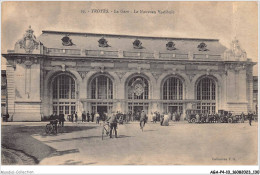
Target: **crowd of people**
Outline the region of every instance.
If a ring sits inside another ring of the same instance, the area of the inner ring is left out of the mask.
[[[148,121],[148,114],[145,113],[143,109],[142,111],[138,111],[134,113],[130,112],[126,113],[123,113],[119,111],[115,112],[114,114],[117,118],[120,124],[123,123],[127,123],[131,121],[140,121],[144,114],[144,112],[147,119]],[[81,117],[81,122],[94,122],[98,124],[101,122],[99,121],[105,121],[108,117],[108,113],[90,112],[83,111]],[[173,121],[180,121],[181,115],[181,114],[176,112],[172,113],[164,113],[160,114],[160,113],[156,111],[157,112],[151,112],[151,113],[150,117],[152,122],[154,122],[154,123],[163,121],[163,119],[168,118]],[[65,117],[63,113],[62,113],[58,115],[56,113],[52,113],[49,119],[52,120],[58,119],[60,122],[61,124],[62,122],[64,126]],[[67,116],[67,120],[73,123],[76,122],[76,124],[79,120],[79,117],[77,113],[78,112],[76,112],[72,114]]]
[[[120,124],[127,123],[130,121],[139,121],[140,123],[140,127],[142,127],[141,122],[147,123],[148,119],[148,115],[146,114],[144,110],[133,113],[129,112],[125,114],[119,111],[115,112],[108,113],[88,112],[83,111],[82,114],[81,119],[82,123],[85,122],[96,122],[96,124],[100,124],[100,121],[106,121],[110,123],[110,129],[111,127],[110,136],[111,138],[112,131],[114,128],[115,132],[115,133],[117,137],[117,132],[116,130],[118,122]],[[159,121],[161,126],[168,126],[170,120],[172,121],[176,121],[176,122],[180,121],[181,115],[182,114],[177,112],[171,113],[172,112],[166,113],[164,113],[160,114],[159,112],[155,111],[156,112],[151,112],[151,122],[155,123]],[[216,121],[222,116],[217,113],[213,115],[203,114],[196,114],[195,116],[197,124],[203,121],[206,122]],[[57,130],[57,126],[58,122],[62,127],[64,127],[65,115],[61,112],[58,116],[55,112],[49,118],[52,123],[56,126],[56,130]],[[241,114],[240,119],[242,123],[247,118],[249,121],[250,126],[253,119],[253,113],[249,112],[247,116],[243,113]],[[74,113],[68,116],[67,120],[73,123],[74,122],[78,123],[78,116],[77,112]],[[227,115],[231,115],[233,114],[229,114]]]

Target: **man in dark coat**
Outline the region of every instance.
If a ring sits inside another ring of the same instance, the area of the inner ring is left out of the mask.
[[[248,114],[249,125],[251,126],[251,123],[253,118],[253,114],[254,113],[250,112]]]
[[[86,116],[85,111],[83,111],[82,116],[82,122],[86,122]]]
[[[78,118],[77,112],[76,111],[75,116],[75,121],[77,124]]]
[[[63,113],[60,113],[59,116],[59,123],[63,128],[64,126],[65,117]]]
[[[94,113],[92,111],[91,116],[92,117],[91,120],[93,123],[94,121]]]
[[[118,121],[117,117],[115,113],[111,114],[109,114],[107,119],[105,120],[109,122],[110,128],[110,138],[112,138],[112,132],[114,128],[115,134],[115,138],[117,138],[117,125]]]
[[[245,117],[244,113],[242,111],[241,116],[241,123],[244,123]]]
[[[72,113],[71,116],[71,121],[73,124],[74,120],[74,115],[76,114]]]
[[[6,122],[8,122],[9,117],[10,117],[8,112],[6,115]]]
[[[52,120],[55,120],[54,114],[51,114],[49,118],[50,122]]]
[[[91,121],[90,120],[90,115],[88,110],[87,115],[87,122]]]

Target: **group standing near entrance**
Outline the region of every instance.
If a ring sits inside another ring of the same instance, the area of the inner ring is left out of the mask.
[[[95,123],[100,126],[102,121],[103,123],[107,122],[108,123],[109,129],[109,135],[111,139],[113,130],[116,138],[118,137],[118,131],[117,133],[118,125],[126,123],[135,121],[139,121],[140,127],[143,132],[143,129],[148,121],[148,115],[144,110],[140,111],[136,111],[135,113],[129,112],[125,114],[119,111],[115,112],[105,113],[107,112],[100,113],[102,112],[95,112],[83,111],[81,116],[82,118],[82,123],[86,123],[90,122]],[[164,113],[160,114],[159,112],[155,111],[156,112],[151,112],[150,119],[151,117],[151,122],[154,123],[159,122],[161,126],[169,126],[169,122],[171,121],[175,121],[176,122],[180,121],[181,115],[182,114],[177,112],[171,113],[172,112]],[[57,125],[59,124],[60,127],[64,127],[65,117],[64,113],[60,113],[58,116],[57,113],[53,113],[50,117],[50,124],[54,126],[54,130],[57,134]],[[240,116],[240,122],[243,123],[247,118],[251,127],[252,123],[253,118],[254,120],[253,114],[250,110],[246,116],[243,111]],[[210,120],[210,116],[211,115],[206,112],[204,116],[199,115],[201,114],[196,113],[195,116],[196,123],[201,123],[202,117],[203,119],[204,117],[206,122]],[[75,112],[68,116],[69,121],[73,123],[78,123],[78,114],[79,113]],[[215,117],[219,115],[220,114],[215,114]]]

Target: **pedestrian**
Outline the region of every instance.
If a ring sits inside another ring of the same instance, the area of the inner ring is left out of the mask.
[[[108,121],[110,126],[110,138],[112,138],[112,132],[114,128],[115,134],[115,138],[117,138],[117,124],[118,122],[116,114],[113,112],[113,113],[108,115],[108,117],[106,121]]]
[[[9,117],[10,117],[8,112],[7,111],[6,118],[6,122],[8,122]]]
[[[152,119],[153,123],[156,123],[156,119],[157,121],[156,116],[156,112],[154,112],[152,116]]]
[[[178,111],[176,114],[176,121],[180,122],[178,121],[180,121],[180,117],[181,115]]]
[[[206,123],[209,123],[209,116],[207,116],[204,114],[201,115],[205,118],[206,118]]]
[[[55,121],[56,119],[59,120],[59,117],[55,111],[54,116]]]
[[[72,113],[71,116],[71,121],[73,124],[74,118],[74,113]]]
[[[197,113],[195,117],[196,117],[196,122],[199,123],[199,114]]]
[[[251,124],[253,116],[252,112],[250,111],[248,114],[249,124],[251,127]]]
[[[96,124],[99,124],[100,116],[98,112],[95,114],[96,122]]]
[[[91,118],[92,116],[91,121],[94,122],[94,114],[92,110],[91,116]]]
[[[87,122],[91,121],[90,120],[90,115],[88,110],[87,115]]]
[[[158,112],[156,113],[157,119],[157,121],[161,121],[160,113]]]
[[[76,111],[75,116],[75,121],[77,124],[78,118],[77,112]]]
[[[167,112],[164,116],[162,126],[169,126],[170,114],[169,112],[167,115]]]
[[[64,123],[65,119],[64,117],[65,117],[63,113],[60,113],[59,116],[59,124],[63,127],[64,127]]]
[[[83,111],[82,116],[82,122],[85,122],[85,111]]]
[[[144,123],[143,127],[144,127],[147,120],[147,116],[145,112],[144,111],[143,109],[140,115],[140,128],[142,129],[141,123],[144,121]]]
[[[54,114],[51,114],[49,118],[50,122],[52,120],[56,120],[54,118]]]
[[[160,114],[160,125],[162,126],[164,119],[164,113],[162,114]]]
[[[108,117],[108,113],[105,112],[103,115],[103,116],[102,120],[105,121],[106,121]]]
[[[242,111],[241,116],[241,123],[244,123],[245,117],[244,113]]]
[[[175,121],[176,121],[176,113],[174,112],[172,116],[172,120]]]

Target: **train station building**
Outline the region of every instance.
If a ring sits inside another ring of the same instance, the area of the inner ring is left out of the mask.
[[[79,115],[84,111],[105,113],[103,112],[119,111],[125,113],[131,112],[135,113],[143,109],[148,113],[157,111],[161,113],[172,112],[177,112],[184,114],[187,109],[193,108],[206,110],[210,113],[214,113],[221,109],[232,111],[237,113],[253,111],[253,67],[256,63],[251,60],[240,46],[238,40],[231,41],[230,49],[223,46],[217,39],[159,37],[102,34],[53,31],[43,31],[39,37],[35,37],[33,30],[29,27],[22,38],[18,38],[13,50],[9,50],[3,54],[7,61],[6,75],[7,79],[7,94],[8,112],[12,121],[39,121],[44,117],[53,113],[69,115],[77,111]]]

